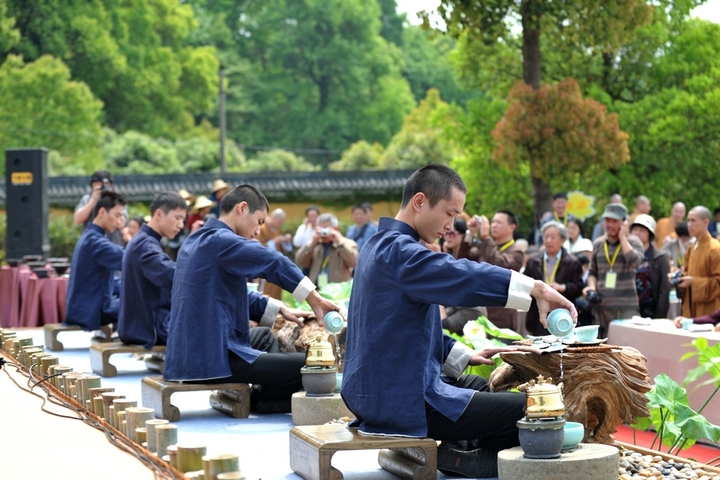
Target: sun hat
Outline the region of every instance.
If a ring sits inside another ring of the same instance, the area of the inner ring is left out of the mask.
[[[214,207],[217,203],[211,200],[205,196],[199,196],[196,200],[192,208],[193,212],[196,212],[203,208],[210,207]]]
[[[215,193],[220,190],[226,189],[230,189],[232,187],[225,182],[221,179],[216,179],[213,183],[211,190],[211,193]]]
[[[648,229],[650,233],[654,236],[655,234],[656,223],[654,219],[650,215],[644,214],[639,214],[634,220],[630,227],[631,229],[635,225],[639,225],[644,227]]]

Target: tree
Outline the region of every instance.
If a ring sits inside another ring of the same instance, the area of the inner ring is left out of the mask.
[[[185,44],[186,39],[197,26],[191,7],[172,0],[130,0],[122,3],[110,0],[71,0],[60,2],[49,0],[7,0],[8,17],[14,19],[22,37],[16,45],[0,52],[20,54],[29,62],[47,53],[61,59],[68,65],[74,78],[87,83],[93,92],[104,102],[106,125],[120,131],[135,129],[151,135],[178,135],[194,127],[194,116],[212,108],[217,89],[218,64],[212,47],[190,47]]]
[[[563,36],[563,43],[572,44],[574,48],[584,48],[601,52],[608,51],[632,38],[635,29],[650,19],[652,7],[643,0],[588,0],[573,2],[547,2],[540,0],[523,0],[519,2],[504,0],[442,0],[437,10],[447,24],[449,33],[459,37],[464,33],[478,41],[490,44],[501,42],[512,45],[514,41],[510,26],[515,18],[519,18],[522,31],[520,43],[523,61],[523,81],[534,90],[540,89],[542,74],[541,33],[552,28]],[[550,207],[550,186],[541,173],[531,166],[530,172],[536,215]],[[426,14],[425,25],[430,24]]]
[[[456,42],[452,37],[427,31],[417,26],[409,26],[405,27],[403,53],[404,65],[403,74],[409,83],[415,98],[418,102],[424,98],[431,87],[437,89],[445,100],[451,103],[457,103],[464,106],[466,102],[472,95],[463,89],[456,77],[452,60],[456,47]]]
[[[239,6],[233,17],[227,17],[235,36],[237,56],[251,62],[228,71],[230,89],[228,97],[228,133],[241,144],[276,146],[317,150],[321,153],[313,158],[315,163],[326,165],[333,154],[344,150],[359,139],[386,144],[402,124],[402,119],[415,105],[407,82],[400,74],[401,52],[395,45],[384,40],[381,35],[381,12],[376,0],[307,0],[292,2],[273,0],[264,2],[247,2]]]
[[[0,149],[15,148],[37,145],[58,151],[59,155],[53,156],[56,161],[51,161],[51,174],[62,164],[71,163],[77,168],[91,169],[102,164],[97,153],[103,137],[100,122],[103,103],[95,98],[86,84],[72,80],[68,67],[60,60],[46,55],[26,65],[20,56],[10,55],[0,67],[0,103],[2,110],[0,117]],[[1,162],[0,172],[4,172],[5,163]]]
[[[380,159],[380,168],[385,169],[410,169],[417,168],[431,163],[447,165],[452,157],[452,150],[449,144],[441,138],[442,131],[452,123],[450,106],[440,98],[440,92],[436,89],[429,89],[427,95],[411,113],[404,120],[402,129],[395,135]]]
[[[630,160],[626,134],[619,129],[617,114],[606,114],[606,107],[595,100],[583,98],[576,80],[569,79],[553,85],[545,85],[536,90],[530,86],[519,82],[510,92],[508,100],[509,107],[493,132],[497,147],[493,154],[493,160],[515,169],[523,161],[528,161],[537,195],[540,184],[550,185],[550,179],[569,180],[568,174],[581,172],[592,177],[594,173],[600,173],[608,168],[620,166]]]
[[[330,163],[329,170],[342,171],[374,170],[379,168],[381,158],[385,148],[379,143],[370,144],[364,140],[352,144],[350,148],[343,152],[341,159],[335,162]]]

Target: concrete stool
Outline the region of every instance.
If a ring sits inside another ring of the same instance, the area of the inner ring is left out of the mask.
[[[186,383],[169,381],[159,377],[146,377],[142,379],[141,388],[143,406],[155,409],[155,417],[175,422],[180,420],[180,412],[178,408],[171,404],[171,394],[178,392],[205,391],[216,391],[210,397],[210,403],[211,407],[234,418],[248,418],[250,411],[250,385],[238,383],[206,384]]]
[[[58,333],[69,331],[81,331],[82,327],[75,325],[65,325],[61,323],[57,323],[55,324],[46,324],[43,326],[44,334],[44,342],[47,349],[51,351],[64,351],[64,344],[57,340]],[[104,333],[106,338],[110,340],[112,333],[112,325],[107,325],[100,328],[103,333]]]
[[[345,417],[354,418],[354,415],[350,412],[339,394],[333,394],[332,396],[318,397],[307,396],[305,391],[293,393],[291,401],[291,407],[293,424],[297,426],[312,425],[321,425],[340,418]]]
[[[589,444],[581,443],[574,451],[562,454],[559,459],[529,459],[524,457],[522,447],[517,447],[498,452],[498,475],[500,480],[514,480],[528,478],[535,480],[572,480],[581,479],[606,480],[617,480],[619,465],[619,452],[616,447],[600,444]]]
[[[307,480],[343,480],[343,474],[331,465],[332,456],[338,451],[365,450],[379,449],[378,462],[382,468],[403,479],[427,480],[437,478],[437,442],[430,438],[415,438],[361,435],[356,430],[341,424],[329,424],[327,425],[305,426],[293,427],[290,432],[290,465],[293,471]]]
[[[91,345],[89,350],[91,367],[94,372],[104,377],[113,377],[117,375],[117,370],[115,366],[109,363],[109,359],[111,355],[122,353],[146,353],[147,351],[144,347],[137,345],[130,345],[119,342],[113,342],[111,343],[97,343]],[[165,352],[166,346],[157,346],[152,348],[152,352]]]

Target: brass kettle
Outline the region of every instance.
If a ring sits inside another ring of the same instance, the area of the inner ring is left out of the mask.
[[[545,379],[542,375],[538,375],[537,381],[533,380],[519,386],[518,389],[526,393],[526,418],[543,418],[558,417],[564,415],[565,410],[562,393],[563,382],[555,386],[552,382],[552,378]]]
[[[322,336],[317,336],[315,340],[309,343],[305,362],[307,366],[333,366],[335,363],[335,358],[333,352],[332,344],[326,340],[324,340]]]

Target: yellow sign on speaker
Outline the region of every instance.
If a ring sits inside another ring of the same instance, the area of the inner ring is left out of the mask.
[[[33,182],[33,172],[11,172],[11,185],[31,185]]]

